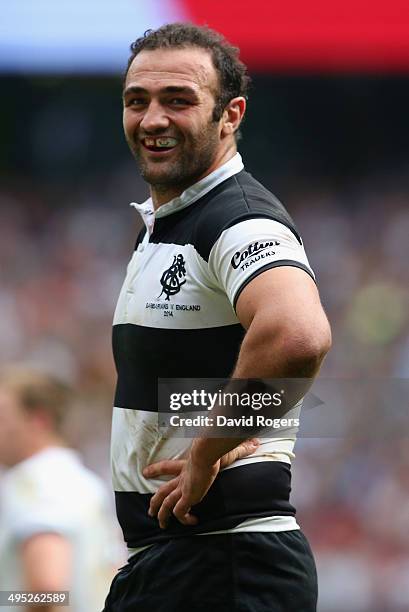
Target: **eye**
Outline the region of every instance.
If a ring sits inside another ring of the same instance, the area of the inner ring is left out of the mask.
[[[143,98],[138,97],[134,97],[127,100],[125,105],[128,107],[136,107],[146,105],[147,101]]]
[[[182,98],[173,98],[170,100],[170,104],[176,106],[186,105],[190,105],[190,101],[186,99]]]

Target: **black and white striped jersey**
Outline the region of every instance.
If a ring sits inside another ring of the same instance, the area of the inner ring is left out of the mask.
[[[151,200],[135,206],[144,217],[145,227],[139,234],[115,311],[113,330],[113,348],[118,377],[113,415],[111,457],[118,518],[130,549],[173,537],[225,530],[278,531],[298,528],[293,507],[289,502],[290,482],[290,465],[295,438],[292,432],[287,438],[264,439],[255,455],[240,460],[220,473],[205,498],[193,510],[200,520],[197,526],[186,528],[174,519],[166,530],[161,530],[156,519],[147,515],[150,498],[164,480],[145,479],[141,471],[150,463],[180,457],[191,443],[159,428],[157,409],[157,378],[228,378],[233,371],[244,332],[235,312],[235,305],[244,287],[263,271],[279,266],[297,266],[313,277],[298,231],[288,213],[275,197],[244,170],[240,155],[236,154],[230,161],[154,212]]]

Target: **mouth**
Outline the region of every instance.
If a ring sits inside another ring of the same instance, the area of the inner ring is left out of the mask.
[[[165,137],[147,137],[143,138],[141,142],[145,149],[153,153],[165,153],[173,150],[178,144],[178,140],[174,138],[170,137]]]

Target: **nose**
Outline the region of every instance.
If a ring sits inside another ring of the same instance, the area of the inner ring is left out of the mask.
[[[156,101],[152,100],[147,107],[143,117],[141,121],[140,126],[146,133],[151,134],[157,133],[167,129],[169,125],[169,120],[165,113],[165,109]]]

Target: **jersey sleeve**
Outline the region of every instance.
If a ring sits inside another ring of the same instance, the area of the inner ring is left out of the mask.
[[[73,521],[66,504],[48,495],[43,495],[39,492],[21,495],[19,491],[12,491],[12,496],[8,501],[8,525],[9,531],[16,540],[25,540],[35,535],[42,533],[56,533],[67,537],[73,532]]]
[[[258,218],[242,221],[223,231],[211,249],[209,257],[209,267],[221,287],[226,293],[234,309],[242,291],[256,276],[269,269],[281,266],[290,266],[297,267],[303,270],[315,280],[315,276],[310,266],[302,243],[287,226],[275,220],[263,218]]]
[[[81,507],[82,491],[78,490],[77,495],[73,496],[73,485],[68,478],[57,478],[55,473],[58,469],[58,461],[55,466],[50,462],[41,461],[29,466],[6,479],[4,491],[4,509],[7,519],[8,530],[14,538],[21,541],[40,533],[56,533],[68,537],[72,534],[81,515]]]

